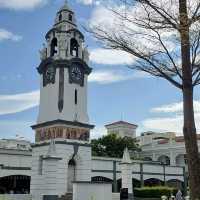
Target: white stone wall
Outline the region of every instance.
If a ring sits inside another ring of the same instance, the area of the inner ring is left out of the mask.
[[[31,162],[32,158],[31,153],[30,151],[24,151],[13,149],[0,149],[0,177],[2,177],[14,175],[21,175],[30,176],[31,174],[31,170],[28,170],[28,168],[31,168]],[[23,168],[27,168],[26,170]]]
[[[105,177],[110,179],[113,180],[113,160],[110,160],[106,158],[101,158],[95,157],[92,161],[92,177],[99,176]],[[155,178],[164,181],[164,170],[163,165],[146,163],[143,163],[143,171],[144,175],[143,176],[144,180],[150,179],[151,178]],[[166,180],[170,180],[175,179],[182,181],[184,181],[183,172],[183,167],[167,166],[165,168]],[[141,161],[136,161],[131,165],[132,171],[133,172],[131,176],[135,179],[140,181],[140,165]],[[117,179],[120,179],[122,175],[121,174],[121,170],[120,159],[116,159],[117,161]]]
[[[112,184],[104,184],[86,183],[74,183],[73,186],[73,200],[111,200],[112,198]]]
[[[112,193],[112,200],[120,200],[120,193]]]
[[[0,166],[0,177],[15,175],[21,175],[32,176],[31,189],[32,191],[36,190],[42,194],[44,189],[44,183],[43,181],[44,177],[38,174],[39,168],[39,155],[46,155],[48,151],[49,146],[42,146],[33,149],[33,156],[31,156],[31,152],[27,151],[13,150],[0,150],[0,164],[11,167],[11,169],[4,169]],[[117,161],[117,180],[121,179],[121,167],[119,164],[122,159],[115,159],[94,157],[91,161],[91,151],[90,147],[84,146],[80,146],[79,149],[78,154],[75,158],[77,165],[76,172],[76,176],[77,180],[86,181],[90,181],[91,177],[100,176],[108,178],[113,180],[113,160]],[[67,191],[68,163],[72,156],[73,152],[73,145],[63,144],[56,144],[56,149],[58,156],[62,158],[58,163],[56,170],[57,176],[57,180],[60,184],[58,193],[62,193]],[[159,165],[149,164],[143,164],[144,176],[144,180],[151,178],[157,178],[164,181],[163,170],[163,166]],[[183,167],[178,167],[166,166],[165,169],[166,176],[165,179],[168,180],[175,179],[183,181],[183,177],[181,176],[183,172]],[[132,178],[140,180],[140,162],[132,163],[132,172],[133,170]],[[24,167],[30,168],[32,167],[33,171],[29,170],[23,170]],[[19,167],[18,170],[12,169],[12,167]],[[159,172],[162,175],[158,175]],[[45,164],[43,162],[43,167]]]
[[[69,144],[55,144],[56,148],[56,152],[60,160],[44,160],[43,167],[43,172],[41,176],[39,173],[39,157],[47,155],[48,150],[49,146],[42,146],[33,148],[32,174],[31,187],[31,193],[36,200],[36,196],[41,195],[63,195],[67,193],[68,189],[68,164],[72,157],[74,152],[73,143]],[[78,152],[77,156],[75,156],[76,168],[76,179],[80,181],[91,181],[91,148],[87,146],[80,146]]]
[[[23,155],[16,155],[4,154],[0,154],[0,164],[3,164],[4,166],[13,167],[31,167],[31,156],[27,156],[22,154]]]
[[[77,176],[76,176],[78,181],[91,181],[91,161],[92,163],[91,158],[91,148],[89,147],[84,146],[80,146],[79,148],[78,155],[76,159],[77,164],[76,167],[77,172]]]

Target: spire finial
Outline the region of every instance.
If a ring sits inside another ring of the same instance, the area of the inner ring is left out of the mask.
[[[130,160],[130,156],[127,146],[124,150],[122,161],[122,163],[128,164],[132,163],[131,158]]]
[[[67,0],[62,1],[64,2],[63,6],[59,9],[62,10],[71,10],[69,6],[69,2],[68,4],[69,1]]]
[[[122,111],[121,113],[121,121],[125,120],[124,119],[124,116]]]

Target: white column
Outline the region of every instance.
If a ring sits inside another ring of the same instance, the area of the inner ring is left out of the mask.
[[[129,200],[133,199],[133,193],[132,176],[132,162],[130,158],[130,155],[127,148],[124,151],[122,162],[120,163],[121,167],[122,184],[122,188],[128,188]]]
[[[175,152],[171,151],[170,152],[170,165],[175,166],[176,166],[176,156]]]
[[[153,155],[152,159],[153,161],[157,161],[156,158],[156,154],[154,152]]]
[[[62,195],[64,194],[60,194],[60,187],[63,186],[59,184],[61,184],[60,181],[57,176],[58,176],[58,171],[57,166],[58,168],[58,161],[61,159],[57,158],[49,157],[44,160],[44,178],[45,190],[45,194],[43,195]]]
[[[132,164],[128,163],[123,163],[121,164],[122,178],[122,188],[128,188],[128,192],[129,194],[133,194],[132,178]]]

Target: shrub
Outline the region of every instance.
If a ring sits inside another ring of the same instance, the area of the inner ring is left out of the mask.
[[[134,196],[138,197],[149,198],[160,198],[161,196],[165,196],[170,197],[172,193],[173,194],[176,194],[177,190],[177,189],[169,187],[159,186],[157,187],[149,187],[135,188],[134,191]]]

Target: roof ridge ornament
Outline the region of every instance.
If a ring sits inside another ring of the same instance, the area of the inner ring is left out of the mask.
[[[69,1],[68,0],[64,0],[64,4],[62,6],[59,11],[66,10],[72,11],[72,10],[69,5]]]

